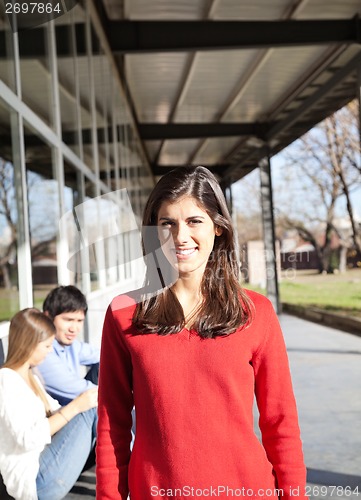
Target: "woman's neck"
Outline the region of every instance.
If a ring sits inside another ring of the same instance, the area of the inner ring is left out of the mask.
[[[201,291],[200,282],[199,286],[195,286],[195,282],[192,280],[185,280],[180,278],[177,282],[173,285],[172,290],[175,294],[182,307],[185,320],[185,327],[187,328],[192,325],[200,307],[201,307],[203,301],[203,297]]]
[[[195,280],[189,277],[180,277],[172,287],[172,290],[175,294],[179,300],[199,301],[202,297],[201,290],[201,283],[199,280]]]

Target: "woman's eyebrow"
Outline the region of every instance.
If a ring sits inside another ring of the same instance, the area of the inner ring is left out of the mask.
[[[188,220],[198,218],[205,219],[205,217],[201,215],[194,215],[186,218],[186,220]],[[168,220],[172,221],[177,220],[171,217],[163,216],[161,218],[160,216],[158,220]]]

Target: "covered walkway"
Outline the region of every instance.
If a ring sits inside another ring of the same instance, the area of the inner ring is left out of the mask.
[[[304,446],[305,459],[308,471],[308,482],[310,489],[310,499],[322,498],[331,499],[338,498],[354,500],[361,497],[361,338],[353,335],[287,315],[281,315],[281,321],[288,349],[295,392],[298,404],[301,429]],[[350,495],[349,489],[353,490],[358,486],[360,496]],[[338,490],[322,488],[321,486],[339,486]],[[315,486],[320,485],[319,491]]]
[[[356,336],[300,319],[289,315],[283,314],[280,318],[288,349],[295,392],[298,403],[300,422],[304,446],[305,459],[308,471],[308,483],[310,500],[322,499],[331,500],[356,500],[361,499],[361,338]],[[75,487],[72,493],[67,496],[67,500],[87,500],[95,497],[95,479],[93,471],[87,471]]]

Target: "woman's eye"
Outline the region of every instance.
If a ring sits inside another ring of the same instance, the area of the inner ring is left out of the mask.
[[[189,223],[192,224],[198,224],[202,223],[202,221],[197,219],[192,219],[194,220],[190,220]]]

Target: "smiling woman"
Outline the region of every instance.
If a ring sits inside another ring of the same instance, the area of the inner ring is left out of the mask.
[[[164,201],[159,210],[158,216],[159,238],[162,250],[169,261],[178,271],[178,279],[172,288],[178,299],[183,309],[185,327],[190,328],[203,302],[203,297],[199,292],[203,274],[214,246],[215,237],[222,235],[222,229],[216,226],[204,208],[200,207],[196,200],[191,196],[185,196],[176,202]],[[196,293],[187,293],[191,290]]]
[[[162,249],[171,262],[174,263],[174,255],[176,259],[175,265],[178,267],[180,277],[192,273],[190,278],[195,280],[195,285],[199,285],[210,255],[213,249],[215,236],[221,234],[221,229],[215,227],[214,223],[205,210],[198,205],[193,197],[189,196],[185,196],[175,203],[165,201],[161,205],[158,216],[159,237]]]
[[[252,316],[249,298],[239,285],[239,267],[231,218],[221,189],[213,174],[203,167],[189,168],[184,167],[162,177],[152,192],[145,207],[143,219],[143,227],[158,226],[159,243],[171,269],[176,271],[173,285],[156,294],[139,302],[134,315],[133,322],[142,333],[150,333],[167,334],[180,332],[184,327],[196,329],[199,335],[206,338],[221,335],[227,335],[248,322]],[[149,257],[146,256],[147,272],[145,290],[152,289],[153,271],[152,266],[148,265]],[[165,275],[171,274],[163,263],[158,270]],[[144,246],[150,254],[154,249],[148,247],[148,242],[143,238]],[[200,314],[192,315],[193,321],[189,321],[189,313],[196,310]]]
[[[246,495],[256,499],[290,499],[297,489],[299,500],[305,500],[305,471],[296,409],[285,346],[277,317],[269,301],[259,294],[241,289],[239,281],[239,268],[231,219],[220,187],[214,176],[203,167],[177,169],[162,177],[150,195],[143,217],[143,243],[147,268],[145,284],[141,290],[115,298],[108,309],[104,323],[100,367],[97,461],[97,500],[119,498],[126,500],[129,493],[132,500],[150,500],[155,497],[188,498],[190,491],[209,493],[210,484],[216,489],[218,497],[225,499],[236,492],[247,491]],[[253,410],[254,396],[259,408],[262,445],[253,429]],[[137,425],[134,446],[130,449],[133,404],[136,411]],[[158,280],[152,262],[158,262],[158,273],[164,279]],[[162,290],[151,282],[155,279],[164,283]]]

